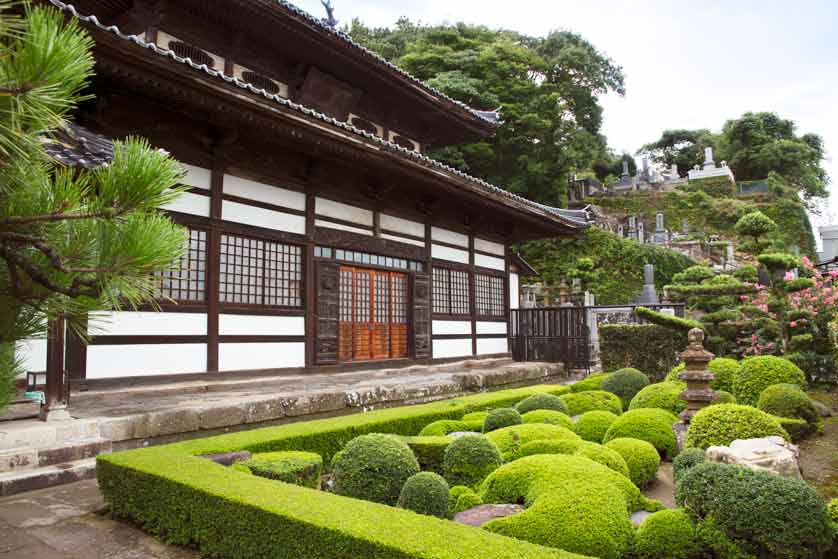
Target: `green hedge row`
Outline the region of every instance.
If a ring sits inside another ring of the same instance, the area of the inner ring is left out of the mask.
[[[362,414],[292,424],[98,456],[97,476],[101,490],[113,514],[130,519],[170,543],[196,546],[203,555],[237,559],[283,556],[310,559],[361,557],[385,559],[450,559],[477,556],[487,559],[572,559],[580,556],[399,509],[248,475],[197,456],[244,449],[256,452],[295,450],[318,452],[328,464],[333,454],[358,434],[377,432],[414,435],[426,424],[439,419],[456,419],[469,412],[511,405],[533,393],[563,391],[561,386],[539,386],[471,396],[410,407],[385,409]]]
[[[675,366],[679,354],[687,348],[687,332],[675,331],[655,324],[607,324],[599,327],[600,339],[600,354],[603,370],[612,371],[629,367],[637,369],[645,373],[655,382],[662,380],[668,371]]]

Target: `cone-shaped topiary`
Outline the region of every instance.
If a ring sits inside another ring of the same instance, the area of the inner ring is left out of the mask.
[[[580,415],[588,411],[599,410],[609,411],[618,415],[623,411],[622,404],[618,396],[610,392],[601,390],[593,390],[575,393],[565,394],[559,397],[568,406],[568,415],[574,416]]]
[[[790,440],[790,436],[782,427],[776,418],[760,410],[749,406],[734,404],[717,404],[702,409],[692,418],[687,431],[686,448],[707,448],[711,446],[725,446],[737,439],[744,439],[764,437],[774,435]]]
[[[715,390],[723,390],[729,392],[733,391],[734,380],[740,369],[740,364],[736,359],[718,357],[711,360],[708,364],[708,370],[715,375],[714,380],[710,382],[710,386]]]
[[[380,434],[368,434],[354,438],[339,452],[333,458],[334,489],[337,494],[391,505],[395,505],[398,500],[401,489],[407,479],[420,471],[419,465],[408,445],[392,435]]]
[[[678,482],[686,473],[690,469],[706,460],[706,455],[704,450],[699,448],[690,448],[682,451],[673,461],[673,477],[675,482]]]
[[[594,410],[585,413],[579,416],[574,426],[574,430],[583,440],[597,443],[601,443],[607,430],[618,416],[608,411]]]
[[[519,402],[516,406],[517,411],[522,414],[535,410],[551,410],[568,414],[568,409],[565,403],[556,395],[545,393],[538,393],[530,396]]]
[[[584,379],[571,384],[570,387],[572,392],[581,392],[595,390],[601,390],[602,383],[614,373],[601,372],[599,373],[593,373],[589,375]]]
[[[643,440],[653,445],[663,457],[672,458],[677,452],[677,444],[672,425],[678,421],[677,416],[665,410],[654,408],[641,408],[626,412],[615,420],[609,428],[603,440],[607,442],[617,438],[633,438]]]
[[[485,436],[479,435],[466,435],[457,438],[449,445],[445,452],[443,463],[444,476],[450,485],[461,485],[473,487],[503,463],[503,458],[497,446]]]
[[[629,471],[629,479],[639,488],[645,487],[650,482],[655,479],[660,463],[660,456],[656,448],[648,442],[631,438],[617,438],[607,442],[604,446],[619,453],[625,461]]]
[[[622,408],[627,409],[632,398],[643,388],[649,385],[650,382],[648,376],[636,369],[632,368],[625,368],[617,371],[602,382],[602,390],[613,393],[619,397],[622,403]]]
[[[641,524],[636,533],[634,551],[633,556],[639,559],[695,559],[701,550],[697,537],[695,525],[689,515],[682,509],[658,511],[647,517]]]
[[[756,406],[761,393],[768,387],[775,384],[786,383],[795,384],[805,391],[806,381],[804,373],[793,363],[787,359],[774,356],[758,356],[745,359],[740,363],[740,368],[734,379],[733,393],[738,403],[746,405]]]
[[[574,455],[586,457],[607,467],[629,478],[629,470],[626,462],[619,453],[612,449],[608,448],[596,443],[584,442],[574,453]]]
[[[638,392],[632,400],[628,409],[631,410],[645,408],[657,408],[664,409],[677,415],[686,408],[686,402],[679,398],[680,393],[686,390],[686,383],[679,381],[668,381],[649,385]]]
[[[574,427],[574,423],[570,416],[564,413],[552,410],[533,410],[522,415],[523,423],[546,423],[561,426],[572,430]]]
[[[420,472],[408,478],[402,488],[398,501],[398,506],[421,514],[445,518],[448,512],[449,487],[445,479],[433,472]]]
[[[483,432],[486,433],[502,428],[522,424],[523,420],[519,412],[513,408],[501,408],[490,411],[484,421],[483,428]]]

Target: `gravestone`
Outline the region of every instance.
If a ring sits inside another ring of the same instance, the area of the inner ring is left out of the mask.
[[[660,303],[654,282],[654,265],[650,264],[646,264],[644,267],[644,285],[640,296],[637,301],[640,305],[656,305]]]

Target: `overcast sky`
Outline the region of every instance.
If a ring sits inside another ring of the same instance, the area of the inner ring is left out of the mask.
[[[512,1],[440,0],[333,0],[336,18],[345,23],[356,17],[373,26],[391,26],[402,15],[427,23],[464,22],[505,28],[540,37],[552,30],[565,29],[578,32],[623,67],[626,77],[626,97],[604,97],[604,131],[612,148],[633,153],[643,144],[657,139],[665,128],[709,128],[718,132],[726,119],[738,117],[745,111],[773,111],[798,123],[798,133],[813,132],[824,136],[828,153],[827,170],[838,183],[838,39],[835,28],[838,23],[838,3],[833,0],[698,0],[688,2],[684,0],[516,0]],[[838,186],[831,185],[832,195],[820,218],[814,217],[816,225],[828,221],[838,224]],[[317,16],[326,14],[318,0],[296,0],[297,4]]]

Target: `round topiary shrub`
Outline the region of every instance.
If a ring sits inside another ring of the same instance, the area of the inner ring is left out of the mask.
[[[473,419],[471,420],[437,420],[425,426],[418,435],[423,437],[444,436],[454,432],[479,432],[483,430],[484,419]]]
[[[706,460],[706,455],[704,450],[699,448],[688,448],[679,453],[673,461],[673,477],[675,482],[679,481],[690,469]]]
[[[676,485],[675,496],[677,504],[688,508],[692,514],[700,520],[709,520],[744,552],[752,556],[779,559],[819,559],[831,547],[833,531],[823,500],[806,482],[737,466],[712,462],[704,462],[690,469]]]
[[[468,493],[475,494],[474,490],[466,486],[459,485],[455,486],[451,486],[449,490],[448,505],[448,516],[449,518],[453,517],[456,505],[459,498],[463,495]]]
[[[515,455],[523,445],[529,442],[539,440],[551,440],[568,439],[581,441],[581,438],[572,431],[561,426],[548,424],[531,423],[503,428],[486,434],[486,438],[495,443],[503,456],[513,459]]]
[[[566,394],[559,397],[568,406],[568,415],[572,416],[577,416],[589,411],[599,410],[608,411],[618,415],[623,411],[622,404],[618,396],[610,392],[601,390],[591,390],[582,392]]]
[[[686,366],[683,362],[677,365],[671,369],[664,379],[665,382],[670,382],[679,381],[678,374],[684,370]]]
[[[556,395],[545,393],[536,393],[519,402],[516,406],[517,411],[522,414],[536,410],[551,410],[568,414],[568,409],[564,402]]]
[[[258,453],[254,454],[249,460],[241,463],[254,475],[311,488],[320,489],[323,461],[320,455],[312,452],[290,451],[278,451],[280,452]]]
[[[596,443],[590,443],[588,442],[581,445],[574,453],[574,455],[588,458],[605,466],[623,475],[628,478],[630,477],[629,470],[626,462],[620,454],[614,450]]]
[[[523,420],[519,412],[512,408],[499,408],[489,412],[484,421],[483,428],[483,432],[485,433],[506,427],[523,424]]]
[[[625,461],[629,471],[629,478],[637,487],[642,488],[655,479],[660,463],[660,456],[656,448],[648,442],[631,438],[617,438],[607,442],[604,446],[620,454]]]
[[[785,383],[794,384],[805,390],[806,386],[805,374],[793,363],[787,359],[774,356],[758,356],[744,359],[741,363],[740,368],[734,379],[733,393],[740,404],[756,406],[761,392],[771,385]]]
[[[575,424],[568,414],[552,410],[533,410],[522,415],[523,423],[546,423],[561,426],[572,430]]]
[[[716,396],[712,403],[713,404],[727,404],[731,403],[733,404],[737,403],[735,397],[729,392],[722,390],[718,390],[714,392]]]
[[[646,518],[637,530],[635,538],[634,556],[638,559],[693,559],[700,553],[701,547],[698,541],[695,527],[691,518],[682,508],[673,510],[662,510],[654,513]]]
[[[709,385],[715,390],[723,390],[727,392],[732,392],[733,388],[734,380],[740,370],[740,364],[737,360],[730,358],[718,357],[711,360],[708,364],[708,370],[714,374],[715,378]]]
[[[596,410],[582,414],[577,420],[574,426],[574,430],[583,440],[597,443],[601,443],[606,432],[612,423],[617,419],[617,415],[607,411]]]
[[[446,481],[438,474],[431,472],[420,472],[408,478],[402,488],[398,501],[398,507],[414,511],[420,514],[445,518],[448,512],[449,487]]]
[[[734,404],[718,404],[704,408],[694,415],[687,430],[686,447],[706,449],[711,446],[726,446],[737,439],[757,438],[776,435],[790,441],[790,437],[774,417],[760,410],[749,406]]]
[[[603,440],[607,442],[617,438],[632,438],[646,441],[654,446],[663,457],[672,458],[677,452],[677,444],[675,435],[672,429],[672,425],[679,420],[676,415],[664,410],[655,408],[641,408],[626,412],[615,420],[609,428]]]
[[[469,492],[460,496],[457,501],[454,507],[453,512],[454,515],[472,508],[483,504],[483,501],[479,495],[473,492]]]
[[[517,458],[538,454],[574,454],[584,443],[583,441],[571,439],[546,440],[542,439],[529,442],[522,445],[516,455]]]
[[[812,401],[804,391],[794,384],[777,384],[767,387],[760,395],[757,407],[767,413],[777,416],[802,419],[813,425],[820,423],[821,419]]]
[[[419,465],[409,446],[392,435],[378,434],[368,434],[354,438],[339,452],[334,456],[332,466],[334,477],[334,489],[337,494],[390,505],[397,503],[402,487],[407,479],[420,471]]]
[[[608,372],[602,372],[598,373],[593,373],[589,375],[584,379],[576,382],[570,385],[571,392],[581,392],[595,390],[601,390],[602,383],[614,373]]]
[[[669,381],[649,385],[639,391],[631,401],[628,409],[631,410],[645,408],[658,408],[667,410],[677,415],[686,408],[686,402],[678,397],[686,388],[686,383],[679,381]]]
[[[503,463],[503,458],[497,446],[486,437],[479,435],[467,435],[456,438],[446,449],[443,461],[444,478],[452,485],[461,485],[473,487]]]
[[[601,389],[613,393],[619,397],[622,403],[623,409],[628,409],[630,401],[639,391],[650,384],[649,377],[637,369],[631,368],[625,368],[617,371],[612,375],[603,381]]]

